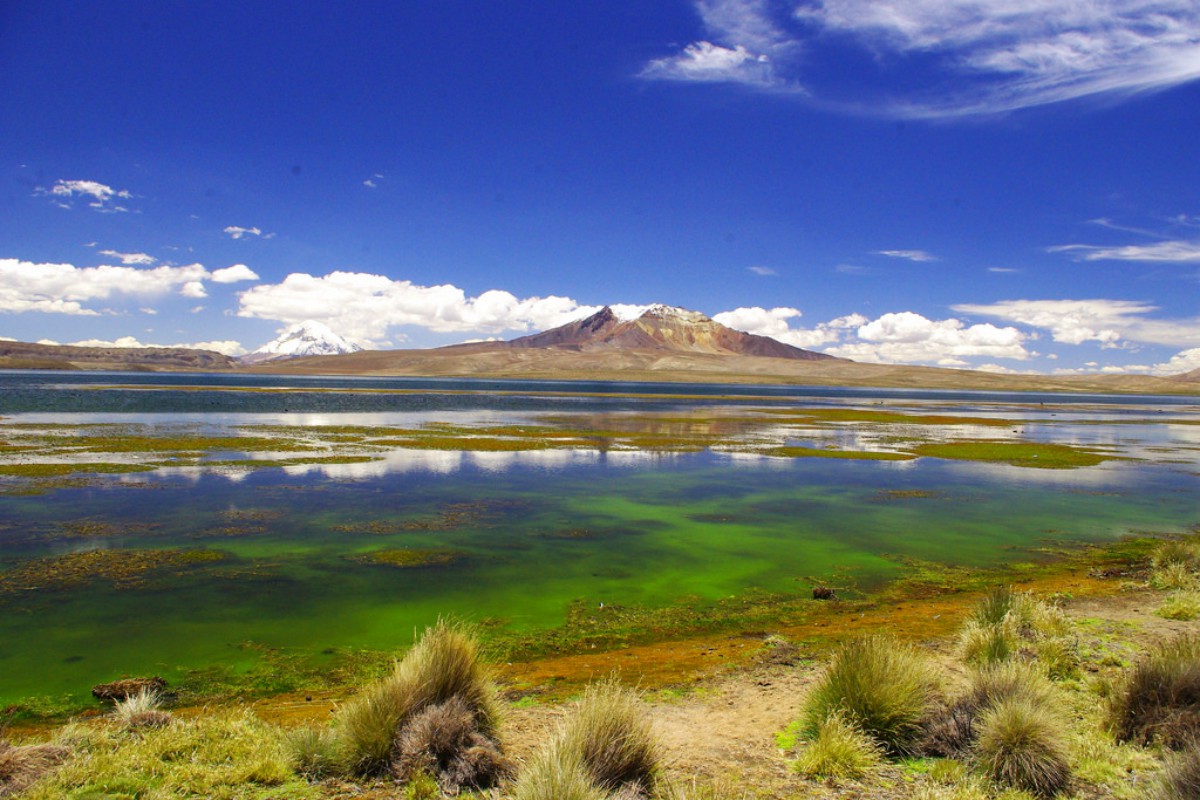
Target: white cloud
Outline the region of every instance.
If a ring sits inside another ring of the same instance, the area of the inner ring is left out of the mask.
[[[145,253],[123,253],[112,250],[102,250],[99,254],[109,256],[118,259],[125,265],[129,265],[148,266],[156,263],[157,259]]]
[[[775,276],[778,274],[774,269],[763,266],[750,266],[746,269],[752,273],[759,276]]]
[[[0,312],[10,313],[37,312],[93,316],[101,312],[85,305],[90,301],[105,300],[115,296],[153,297],[176,291],[185,296],[200,297],[205,295],[202,281],[212,277],[203,265],[163,266],[147,269],[124,266],[79,267],[61,263],[36,263],[10,258],[0,258]]]
[[[1200,263],[1200,241],[1173,240],[1144,245],[1130,245],[1110,247],[1080,244],[1062,245],[1048,248],[1048,252],[1061,252],[1077,254],[1078,258],[1085,261],[1115,260],[1122,261],[1184,263]]]
[[[239,342],[232,340],[225,340],[172,344],[168,345],[143,343],[133,336],[125,336],[112,341],[96,339],[89,339],[69,343],[69,346],[105,348],[181,348],[213,351],[232,357],[240,356],[247,352]],[[50,340],[41,340],[45,344],[58,344]]]
[[[375,173],[369,178],[363,181],[363,185],[369,188],[377,188],[379,184],[377,182],[385,177],[382,173]]]
[[[640,73],[642,78],[654,80],[712,83],[716,82],[733,83],[778,91],[803,92],[799,84],[784,77],[777,70],[776,65],[790,61],[797,46],[773,19],[767,0],[698,0],[696,6],[708,38],[689,43],[679,53],[650,61]]]
[[[264,234],[260,228],[254,227],[227,226],[223,231],[233,239],[238,240],[248,236],[267,238],[271,238],[275,234]]]
[[[1117,347],[1124,340],[1135,342],[1177,346],[1184,346],[1200,340],[1200,318],[1180,319],[1151,319],[1147,315],[1158,310],[1153,304],[1137,301],[1094,299],[1090,300],[1015,300],[986,304],[963,304],[952,306],[959,313],[989,316],[1050,331],[1055,341],[1070,344],[1095,341],[1106,347]]]
[[[1022,270],[1016,268],[994,267],[989,267],[988,272],[996,273],[1001,274],[1011,274],[1018,273]]]
[[[748,333],[770,337],[787,344],[803,348],[813,348],[841,340],[845,332],[866,322],[866,318],[857,314],[843,316],[809,329],[791,327],[789,320],[796,319],[803,315],[800,310],[789,307],[776,307],[769,310],[761,307],[741,307],[731,311],[719,313],[713,316],[713,320],[728,327]]]
[[[990,324],[967,325],[957,319],[931,320],[917,313],[905,311],[885,314],[858,327],[856,333],[859,341],[828,348],[825,352],[857,360],[896,363],[930,363],[946,366],[966,366],[968,357],[981,357],[1023,360],[1034,355],[1023,346],[1029,337],[1014,327],[1000,328]]]
[[[88,200],[88,208],[107,213],[127,212],[129,209],[117,201],[130,199],[134,196],[127,190],[117,190],[105,184],[87,180],[58,180],[52,187],[36,189],[37,194],[50,196],[55,203],[63,208],[71,208],[73,199],[80,198]]]
[[[252,280],[259,280],[259,275],[244,264],[236,264],[229,267],[215,270],[211,273],[210,277],[214,282],[224,284]]]
[[[179,291],[182,296],[195,299],[206,298],[207,292],[202,282],[198,281],[187,281]]]
[[[757,0],[700,0],[695,4],[704,24],[705,39],[688,45],[675,55],[648,63],[642,77],[675,80],[725,81],[758,86],[794,86],[801,82],[803,70],[826,56],[844,59],[845,48],[856,48],[879,67],[882,100],[829,98],[828,102],[868,112],[915,118],[951,117],[997,113],[1095,95],[1122,96],[1168,88],[1200,77],[1200,6],[1192,0],[787,0],[773,6]],[[918,65],[924,84],[913,83],[908,62]],[[760,56],[768,56],[771,70],[751,70]],[[785,57],[803,51],[804,60]]]
[[[732,82],[762,86],[772,86],[776,81],[769,57],[764,54],[753,54],[740,45],[728,48],[705,41],[697,41],[688,45],[677,55],[651,61],[642,72],[643,77],[654,79],[699,82]]]
[[[874,251],[875,254],[896,258],[904,259],[916,262],[929,262],[937,260],[936,256],[922,250],[909,250],[898,249],[894,250],[884,250]]]
[[[1158,374],[1167,375],[1184,373],[1200,369],[1200,347],[1192,347],[1176,354],[1167,361],[1154,367],[1153,371]]]
[[[289,324],[315,319],[359,342],[378,343],[385,341],[390,327],[412,325],[438,332],[489,332],[542,330],[564,324],[600,310],[595,306],[582,306],[570,298],[552,296],[520,299],[505,290],[491,290],[474,297],[467,297],[463,290],[452,285],[423,286],[378,275],[336,271],[320,277],[295,272],[277,284],[261,284],[241,293],[239,316],[275,320]]]

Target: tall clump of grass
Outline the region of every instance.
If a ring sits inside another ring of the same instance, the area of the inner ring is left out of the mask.
[[[929,755],[959,758],[970,755],[978,738],[978,722],[981,716],[1002,702],[1027,701],[1033,706],[1057,713],[1061,707],[1060,699],[1054,686],[1041,671],[1024,662],[1005,662],[973,671],[965,690],[939,714],[933,716],[927,726],[922,751]]]
[[[1200,796],[1200,738],[1182,751],[1168,757],[1164,769],[1159,778],[1153,800],[1194,800]]]
[[[1109,698],[1109,721],[1119,741],[1129,741],[1144,745],[1156,741],[1169,748],[1183,748],[1200,737],[1200,636],[1185,635],[1159,645],[1138,660]]]
[[[902,755],[915,752],[922,736],[927,717],[935,706],[938,696],[938,676],[931,663],[913,647],[890,638],[877,636],[853,641],[839,650],[806,699],[800,730],[809,740],[816,740],[823,724],[833,715],[840,713],[891,754]]]
[[[161,708],[161,695],[153,689],[146,688],[118,702],[114,705],[113,716],[119,726],[127,730],[133,730],[164,727],[172,722],[172,715]]]
[[[1070,780],[1070,771],[1066,747],[1066,732],[1061,720],[1052,710],[1038,704],[1028,697],[1013,696],[1000,700],[982,713],[978,720],[978,736],[973,757],[981,770],[997,782],[1043,797],[1051,797],[1065,790]]]
[[[1071,637],[1072,629],[1069,620],[1061,610],[1024,593],[1014,592],[1010,587],[996,587],[982,599],[964,625],[959,638],[960,653],[964,662],[978,667],[1004,662],[1014,658],[1032,659],[1038,661],[1052,678],[1064,678],[1077,674],[1079,663],[1078,648]]]
[[[848,778],[859,778],[882,762],[882,748],[875,740],[862,731],[840,711],[836,711],[818,724],[816,736],[801,752],[795,764],[796,770],[802,774],[811,777],[839,779]]]
[[[535,800],[572,797],[584,798],[601,797],[616,793],[631,796],[646,796],[653,790],[660,762],[659,749],[639,697],[611,678],[589,686],[548,747],[537,754],[518,778],[514,793],[515,800]]]
[[[459,626],[441,621],[427,630],[388,676],[363,690],[361,694],[338,710],[330,733],[293,734],[290,741],[294,768],[307,774],[327,774],[332,771],[361,776],[379,775],[389,772],[403,781],[422,771],[433,775],[445,790],[453,792],[463,787],[488,788],[509,770],[496,737],[498,708],[488,670],[480,660],[477,641]]]

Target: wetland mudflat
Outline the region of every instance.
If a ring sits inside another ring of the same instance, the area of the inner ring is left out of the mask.
[[[921,563],[983,567],[1034,562],[1071,543],[1106,541],[1137,531],[1180,532],[1200,522],[1200,407],[1186,398],[1032,397],[780,387],[563,385],[508,382],[203,378],[195,376],[54,376],[7,373],[0,410],[0,702],[33,710],[71,707],[95,683],[128,674],[162,674],[176,686],[203,683],[247,692],[286,688],[288,670],[336,672],[407,646],[414,630],[447,613],[475,621],[498,638],[553,631],[587,613],[651,620],[656,609],[686,608],[715,617],[757,601],[803,598],[817,580],[865,592]]]

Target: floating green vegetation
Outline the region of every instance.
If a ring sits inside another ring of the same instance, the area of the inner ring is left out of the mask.
[[[116,589],[127,589],[140,587],[151,573],[173,570],[177,571],[223,559],[223,553],[210,550],[130,549],[88,551],[36,559],[24,562],[0,574],[0,594],[73,588],[99,581],[111,582]]]
[[[492,518],[523,505],[520,501],[504,500],[484,500],[464,503],[452,503],[444,505],[433,515],[396,519],[378,519],[338,524],[333,526],[333,530],[345,533],[389,534],[407,531],[449,531],[476,524],[485,519]]]
[[[374,551],[355,558],[362,563],[383,565],[400,568],[417,568],[433,566],[445,566],[460,560],[467,555],[461,551],[444,548],[398,548]]]
[[[59,477],[85,473],[108,474],[151,471],[158,468],[159,464],[106,462],[81,462],[79,463],[31,463],[11,465],[0,465],[0,476],[29,477],[35,478],[52,477]]]
[[[1061,444],[1040,442],[1011,442],[980,440],[924,443],[911,449],[914,455],[945,459],[1005,463],[1013,466],[1052,469],[1060,469],[1093,466],[1118,457],[1096,449]]]
[[[873,451],[856,451],[827,448],[817,448],[801,446],[780,446],[758,450],[749,451],[773,457],[800,458],[823,458],[865,460],[888,461],[899,461],[912,460],[915,456],[904,453]]]
[[[246,436],[227,436],[223,437],[166,435],[160,436],[84,436],[72,441],[86,451],[118,453],[167,452],[264,451],[284,452],[311,449],[308,445],[286,439]]]
[[[130,521],[124,521],[119,525],[101,520],[89,519],[81,519],[56,523],[56,527],[66,536],[87,538],[94,537],[109,537],[149,532],[160,526],[150,523],[141,523]]]
[[[909,490],[882,490],[878,491],[873,499],[880,502],[909,499],[932,499],[945,500],[948,496],[943,492],[935,490],[911,489]]]

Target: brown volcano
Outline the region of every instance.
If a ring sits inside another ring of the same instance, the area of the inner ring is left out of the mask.
[[[832,356],[791,346],[771,338],[746,333],[729,328],[698,312],[661,305],[652,307],[636,319],[623,321],[607,306],[588,318],[540,333],[516,339],[497,346],[512,348],[541,348],[554,347],[586,352],[610,350],[642,350],[767,357],[814,361],[836,359]]]

